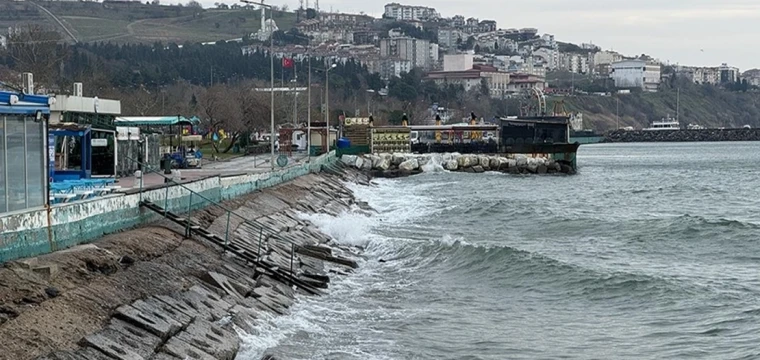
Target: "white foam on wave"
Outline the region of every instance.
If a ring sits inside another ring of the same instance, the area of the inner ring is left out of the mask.
[[[443,156],[440,154],[431,154],[428,162],[424,165],[422,167],[423,172],[428,173],[443,172],[447,172],[443,166]]]
[[[270,350],[288,344],[291,338],[319,334],[337,336],[319,325],[352,321],[371,311],[371,318],[391,318],[395,319],[411,316],[398,309],[367,308],[358,310],[347,303],[348,299],[386,291],[396,292],[403,288],[414,286],[415,282],[405,279],[398,282],[387,282],[383,272],[389,271],[389,267],[404,267],[403,263],[394,264],[367,260],[350,276],[333,276],[329,291],[325,296],[299,298],[291,308],[290,313],[283,316],[268,316],[257,319],[254,327],[256,334],[240,333],[243,345],[237,359],[244,360],[258,360]],[[384,226],[400,226],[411,225],[423,218],[433,216],[440,210],[433,197],[425,191],[441,185],[433,182],[410,184],[401,180],[379,179],[374,186],[348,185],[358,200],[366,201],[378,213],[368,216],[366,212],[347,211],[335,216],[324,214],[300,214],[302,218],[309,221],[341,244],[365,246],[365,255],[372,259],[388,258],[397,254],[399,243],[408,240],[384,237],[379,230]],[[368,354],[359,346],[350,346],[342,349],[334,348],[330,350],[359,359],[386,360],[394,357],[379,353]],[[445,244],[454,244],[462,239],[444,235],[440,241]],[[327,356],[331,355],[320,350],[321,355],[313,354],[306,358]],[[368,325],[363,328],[370,332],[376,332]],[[387,344],[387,349],[396,348],[391,344]],[[319,344],[312,344],[309,348],[317,348]],[[402,272],[408,269],[395,269]]]

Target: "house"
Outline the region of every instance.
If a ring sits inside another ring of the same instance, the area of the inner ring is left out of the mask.
[[[610,69],[610,77],[614,82],[616,88],[640,88],[645,91],[652,92],[656,92],[659,86],[661,77],[661,72],[660,65],[640,59],[626,60],[616,62],[611,64]]]

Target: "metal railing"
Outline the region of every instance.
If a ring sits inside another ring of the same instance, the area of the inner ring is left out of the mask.
[[[239,219],[259,232],[258,237],[258,242],[257,257],[261,258],[261,252],[262,240],[265,235],[269,238],[282,240],[288,243],[293,247],[297,243],[289,236],[284,236],[279,232],[255,220],[248,219],[241,215],[198,192],[191,189],[183,184],[178,182],[146,164],[140,162],[131,158],[127,158],[141,166],[143,170],[142,178],[147,173],[154,173],[169,181],[164,184],[165,190],[164,198],[163,215],[165,219],[169,211],[169,189],[174,186],[187,190],[189,194],[188,208],[186,214],[186,236],[191,235],[190,220],[193,210],[193,197],[195,196],[203,202],[207,202],[213,207],[223,210],[226,216],[226,225],[224,230],[225,252],[229,245],[230,221],[233,216]],[[143,202],[143,194],[146,190],[143,186],[143,179],[139,178],[139,200],[141,205]],[[157,201],[150,201],[156,204],[162,200]]]

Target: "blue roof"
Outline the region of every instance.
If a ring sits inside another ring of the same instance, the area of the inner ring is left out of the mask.
[[[26,94],[14,92],[0,91],[0,114],[27,114],[31,115],[39,111],[45,114],[49,114],[51,98],[46,95],[38,95]]]

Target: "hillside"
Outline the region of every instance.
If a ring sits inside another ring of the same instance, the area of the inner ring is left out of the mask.
[[[66,38],[71,39],[66,30],[80,42],[148,43],[160,42],[206,42],[239,38],[258,30],[260,26],[260,10],[241,9],[202,9],[198,7],[154,5],[137,2],[115,3],[41,1],[33,2],[0,0],[0,28],[22,26],[29,23],[44,23],[56,28]],[[274,17],[280,29],[289,29],[295,24],[295,13],[276,11]]]
[[[558,97],[552,98],[549,103],[564,98],[566,109],[583,113],[585,126],[601,131],[613,130],[618,126],[616,113],[619,103],[620,127],[631,126],[635,128],[647,127],[651,121],[660,119],[668,115],[675,118],[677,105],[677,92],[674,88],[654,93],[632,93],[613,97],[585,95],[586,96]],[[691,123],[713,128],[724,127],[728,128],[741,127],[748,124],[753,127],[760,127],[760,92],[731,92],[711,86],[690,86],[682,87],[680,97],[680,121],[683,126]]]

